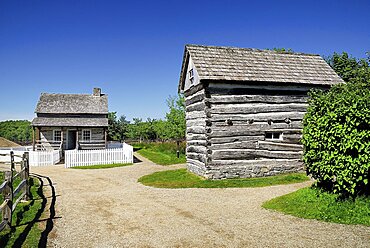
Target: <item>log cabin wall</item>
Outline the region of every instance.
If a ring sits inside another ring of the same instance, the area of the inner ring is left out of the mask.
[[[186,149],[187,159],[187,168],[192,172],[204,176],[206,172],[206,162],[207,156],[206,152],[207,148],[206,143],[206,132],[205,134],[206,126],[205,103],[205,90],[203,85],[199,85],[192,88],[185,93],[186,115],[186,137],[187,145]]]
[[[60,148],[60,141],[54,141],[53,132],[55,130],[61,130],[63,137],[63,150],[68,150],[68,142],[67,138],[68,134],[68,130],[78,132],[78,139],[79,149],[83,150],[94,149],[105,149],[105,127],[100,128],[80,127],[41,127],[40,130],[40,139],[43,145],[47,149],[52,149],[56,150]],[[91,139],[88,141],[84,141],[82,137],[82,130],[90,130],[91,134]],[[75,145],[74,148],[75,150]]]
[[[302,131],[302,120],[307,107],[307,93],[310,88],[306,86],[261,84],[257,85],[236,84],[213,82],[206,82],[204,88],[196,92],[186,92],[187,120],[187,138],[188,170],[211,179],[266,176],[289,172],[299,171],[303,169],[302,156],[303,148],[300,142]],[[274,139],[268,136],[273,133],[279,134],[279,138]]]

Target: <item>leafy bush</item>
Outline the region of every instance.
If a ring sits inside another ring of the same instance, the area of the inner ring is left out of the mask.
[[[356,84],[337,85],[331,88],[328,92],[318,91],[314,91],[310,93],[310,97],[308,111],[304,118],[304,125],[302,142],[305,148],[304,155],[304,161],[307,167],[307,173],[312,175],[317,181],[317,186],[329,191],[339,194],[344,197],[352,196],[353,197],[363,194],[369,194],[370,166],[370,87],[360,83]]]

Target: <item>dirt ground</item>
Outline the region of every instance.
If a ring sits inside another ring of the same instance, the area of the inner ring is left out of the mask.
[[[51,233],[48,234],[48,247],[370,247],[370,227],[337,224],[301,219],[260,208],[263,202],[278,196],[292,192],[309,184],[308,182],[298,184],[257,188],[201,189],[162,189],[147,187],[137,182],[138,177],[158,171],[179,168],[185,165],[164,167],[154,164],[137,155],[143,162],[125,167],[95,170],[85,170],[65,169],[61,166],[39,167],[32,167],[30,172],[49,177],[53,185],[45,184],[45,188],[54,187],[56,198],[55,206],[56,210]],[[49,199],[53,199],[49,190]]]

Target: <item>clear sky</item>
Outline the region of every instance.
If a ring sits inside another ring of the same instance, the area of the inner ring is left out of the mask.
[[[105,0],[97,1],[61,0],[57,1],[23,0],[0,0],[0,120],[13,119],[33,119],[36,102],[41,92],[60,93],[91,93],[93,87],[101,87],[104,93],[109,94],[109,110],[124,114],[130,119],[137,117],[163,118],[167,109],[165,100],[170,95],[176,95],[184,47],[185,44],[233,46],[261,49],[279,47],[290,48],[298,52],[316,53],[326,56],[336,52],[346,51],[356,57],[366,57],[365,52],[370,51],[370,1],[329,1],[325,0],[293,1],[276,0],[266,1],[226,1],[192,1],[143,1]]]

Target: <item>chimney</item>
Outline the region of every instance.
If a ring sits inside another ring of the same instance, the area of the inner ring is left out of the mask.
[[[100,98],[101,94],[101,88],[93,88],[93,96],[99,96]]]

